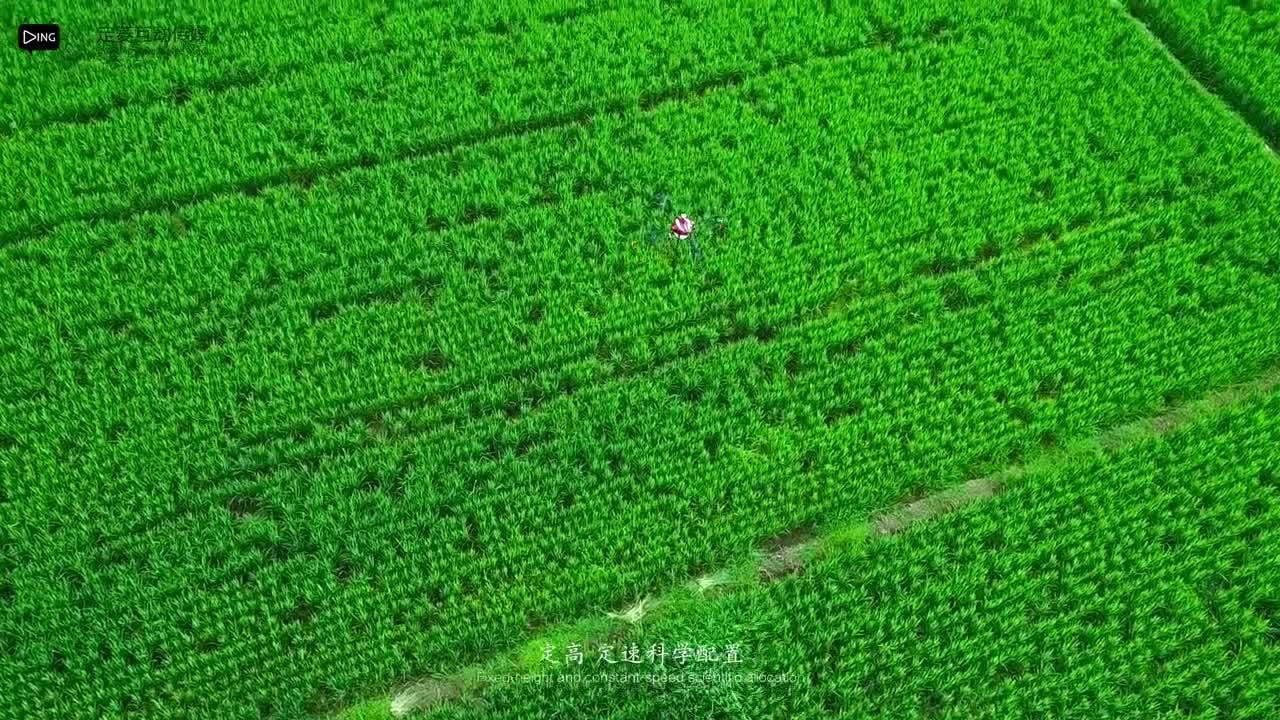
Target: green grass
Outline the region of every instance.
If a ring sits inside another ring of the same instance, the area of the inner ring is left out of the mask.
[[[166,105],[169,83],[224,76],[252,62],[222,44],[88,82],[70,55],[7,57],[2,73],[27,98],[60,74],[81,80],[49,109],[15,103],[0,165],[0,378],[0,694],[17,717],[308,717],[348,708],[379,715],[393,689],[422,678],[529,660],[548,632],[613,631],[605,618],[646,596],[666,597],[700,573],[749,561],[764,542],[797,530],[855,527],[880,510],[1016,465],[1264,371],[1280,360],[1274,229],[1280,176],[1249,130],[1201,95],[1138,28],[1101,3],[818,5],[756,1],[742,7],[704,1],[626,3],[566,19],[552,2],[475,10],[457,21],[466,33],[421,20],[447,11],[396,6],[384,20],[402,51],[363,62],[281,49],[288,72]],[[725,216],[726,232],[701,235],[705,259],[645,237],[672,219],[656,200],[665,192],[694,217]],[[90,122],[47,122],[49,113],[107,102],[121,92],[127,106]],[[317,38],[361,21],[354,13],[316,19]],[[15,172],[47,157],[42,173]]]

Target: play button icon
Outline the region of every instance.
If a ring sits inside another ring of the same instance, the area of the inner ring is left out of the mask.
[[[18,49],[29,51],[38,51],[57,50],[60,45],[60,30],[58,24],[23,24],[19,26],[18,39]]]

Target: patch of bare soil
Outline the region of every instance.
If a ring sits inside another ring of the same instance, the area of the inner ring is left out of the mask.
[[[767,582],[776,580],[789,575],[795,574],[802,570],[807,552],[816,543],[817,529],[811,524],[804,524],[782,535],[771,539],[762,545],[761,550],[763,556],[759,565],[760,580]]]
[[[415,683],[396,693],[391,702],[391,713],[397,717],[403,717],[413,711],[425,711],[446,703],[453,702],[463,697],[466,688],[462,680],[449,678],[429,678]]]
[[[877,534],[886,535],[897,533],[915,523],[946,513],[971,502],[993,496],[1000,491],[1000,484],[992,477],[985,477],[971,480],[959,486],[946,489],[912,502],[898,509],[886,513],[873,520],[873,529]]]

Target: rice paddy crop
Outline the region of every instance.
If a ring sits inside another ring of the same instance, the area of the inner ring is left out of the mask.
[[[833,717],[963,718],[1072,717],[1086,707],[1090,716],[1163,718],[1190,717],[1268,718],[1280,713],[1280,599],[1280,394],[1271,394],[1216,411],[1187,426],[1118,450],[1092,452],[1077,461],[1026,474],[993,499],[892,536],[855,544],[833,544],[792,578],[760,583],[591,644],[571,637],[555,642],[520,676],[476,675],[488,686],[484,704],[450,703],[423,718],[670,717],[828,718]],[[637,660],[627,657],[631,647],[642,648]]]
[[[0,619],[0,717],[304,718],[344,711],[386,716],[393,687],[459,672],[573,627],[644,622],[647,597],[700,577],[708,589],[772,538],[798,538],[976,481],[1259,374],[1280,362],[1280,271],[1274,234],[1280,167],[1221,101],[1197,88],[1143,31],[1106,3],[818,3],[636,2],[585,7],[562,2],[400,5],[314,17],[289,4],[237,14],[193,4],[217,35],[202,51],[172,47],[104,74],[111,61],[72,39],[101,22],[132,22],[148,8],[66,12],[66,51],[4,58],[0,151]],[[868,561],[888,573],[966,540],[970,514],[867,546],[886,557],[835,560],[812,573],[826,603],[866,606],[841,576]],[[920,693],[977,703],[932,681],[978,645],[934,647],[915,691],[858,696],[868,714],[920,713]],[[1051,493],[997,498],[1023,523],[1110,478],[1143,477],[1102,463],[1084,481],[1064,472]],[[1172,458],[1230,458],[1233,444],[1166,440]],[[1067,692],[1048,680],[995,705],[1030,718],[1044,709],[1018,702]],[[796,699],[849,696],[847,668]],[[784,580],[739,627],[774,621],[773,596],[802,586]],[[916,609],[934,591],[907,585],[880,600]],[[775,549],[770,574],[786,575],[803,563],[792,550]],[[1180,552],[1204,569],[1222,559],[1193,543]],[[813,633],[805,663],[841,654]],[[966,618],[986,629],[1002,618],[970,604]],[[1270,687],[1244,672],[1235,686],[1257,698]],[[456,700],[471,692],[437,683],[418,691]],[[1203,487],[1230,499],[1231,474]],[[837,605],[784,601],[819,616]],[[1008,593],[1027,595],[1039,585],[1008,581]],[[440,712],[497,712],[459,702]],[[1005,658],[971,657],[980,669]]]
[[[1253,125],[1274,149],[1280,145],[1280,6],[1266,0],[1129,0],[1128,9],[1141,18],[1206,87],[1227,101]]]

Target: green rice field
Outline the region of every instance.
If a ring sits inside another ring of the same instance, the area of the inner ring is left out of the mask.
[[[1007,482],[1004,494],[890,538],[840,535],[788,582],[752,582],[718,598],[686,599],[677,611],[629,632],[599,638],[579,663],[564,652],[581,637],[573,632],[549,641],[551,658],[539,656],[522,683],[499,683],[499,667],[470,678],[493,686],[485,705],[468,704],[434,716],[455,718],[743,716],[779,718],[876,717],[930,718],[1075,717],[1084,710],[1101,717],[1273,717],[1280,713],[1280,609],[1273,591],[1280,579],[1280,393],[1272,390],[1229,407],[1210,407],[1186,427],[1119,447],[1095,446]],[[567,667],[586,678],[573,684],[530,681]],[[628,673],[649,672],[666,681],[626,682]],[[645,648],[639,663],[624,659],[630,646]],[[737,684],[706,679],[712,671],[738,678]],[[598,647],[612,647],[612,665],[601,659]],[[693,654],[676,655],[681,645],[694,648]]]
[[[8,23],[59,22],[58,51],[0,53],[0,594],[0,718],[336,719],[445,718],[1280,718],[1280,6],[1265,0],[924,0],[648,0],[226,5],[200,1],[20,4]]]

